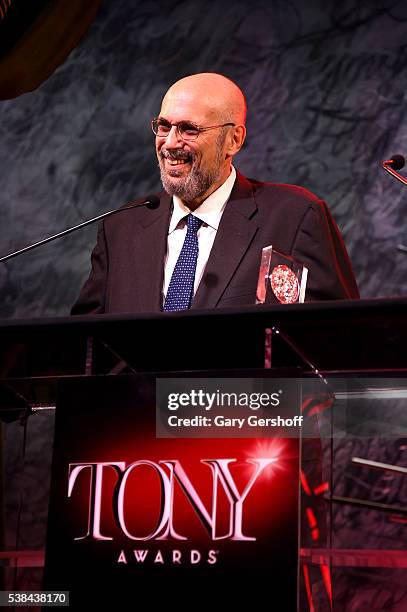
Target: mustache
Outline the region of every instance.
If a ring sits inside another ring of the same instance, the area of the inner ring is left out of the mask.
[[[195,156],[192,152],[180,150],[173,150],[161,149],[160,154],[161,159],[180,160],[193,162],[195,160]]]

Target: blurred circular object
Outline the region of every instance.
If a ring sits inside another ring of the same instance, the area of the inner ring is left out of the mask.
[[[270,276],[270,282],[273,293],[280,302],[285,304],[290,303],[294,303],[298,301],[299,293],[299,285],[298,280],[294,272],[286,265],[278,265],[273,270]]]

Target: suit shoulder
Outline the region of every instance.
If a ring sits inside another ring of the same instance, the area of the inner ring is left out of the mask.
[[[257,181],[252,179],[248,179],[251,183],[255,191],[258,196],[271,196],[283,198],[285,201],[290,200],[294,202],[320,205],[324,202],[318,196],[309,190],[301,186],[290,184]]]

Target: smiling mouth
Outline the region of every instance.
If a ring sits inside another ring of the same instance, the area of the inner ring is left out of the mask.
[[[165,170],[168,176],[174,178],[185,178],[185,175],[191,171],[192,160],[191,156],[175,157],[167,155],[163,155],[162,158],[163,158]]]
[[[173,159],[165,158],[165,161],[169,166],[174,167],[182,165],[189,164],[189,160],[187,159]]]
[[[193,160],[193,155],[188,152],[179,150],[169,151],[165,149],[161,151],[161,157],[163,160],[167,169],[172,169],[174,168],[181,169],[181,168],[191,164]]]

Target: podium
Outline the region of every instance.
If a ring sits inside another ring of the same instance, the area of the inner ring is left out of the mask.
[[[93,517],[93,554],[98,554],[114,535],[114,514],[122,514],[120,525],[128,530],[127,547],[117,544],[114,568],[111,557],[101,572],[97,597],[106,599],[116,583],[123,589],[122,574],[127,573],[134,592],[148,584],[152,597],[182,607],[182,581],[189,581],[201,601],[211,601],[210,585],[228,578],[225,599],[256,602],[256,592],[289,610],[345,610],[381,597],[392,611],[406,595],[407,555],[405,551],[407,445],[406,299],[337,302],[138,316],[112,315],[0,322],[0,396],[3,442],[3,498],[2,569],[3,590],[71,590],[72,609],[84,607],[74,585],[83,588],[84,582],[68,575],[73,556],[64,566],[64,536],[74,524],[71,540],[82,546],[90,524],[82,521],[85,506],[71,505],[67,516],[60,516],[60,502],[77,504],[91,487],[90,467],[83,468],[85,461],[125,463],[106,469],[105,493],[125,494],[119,483],[132,461],[149,460],[150,476],[144,474],[143,490],[149,490],[148,478],[158,479],[161,488],[184,486],[183,500],[177,501],[182,517],[191,511],[191,488],[188,495],[188,479],[203,503],[202,518],[195,516],[192,531],[212,527],[205,511],[209,506],[204,480],[216,474],[218,484],[228,479],[219,464],[200,465],[200,471],[191,470],[191,460],[235,459],[244,464],[246,450],[256,439],[228,437],[227,442],[210,438],[156,439],[154,448],[141,442],[114,445],[114,436],[126,436],[126,426],[136,414],[135,427],[154,438],[154,394],[156,378],[298,379],[319,392],[302,396],[301,410],[311,424],[301,442],[300,495],[297,487],[288,487],[276,470],[275,483],[280,495],[260,493],[269,513],[259,512],[259,503],[247,496],[248,512],[254,521],[241,524],[246,538],[266,536],[267,545],[252,550],[250,541],[241,542],[241,550],[212,538],[211,546],[203,545],[202,533],[188,549],[184,540],[172,538],[176,564],[153,563],[144,577],[131,568],[128,557],[135,549],[166,553],[169,524],[159,513],[151,523],[136,523],[137,512],[124,518],[124,505],[108,502],[116,510],[96,524]],[[139,546],[141,539],[152,532],[162,518],[153,549]],[[60,478],[68,463],[70,467],[71,498]],[[223,552],[228,563],[217,573],[214,550]],[[224,526],[231,515],[220,517],[219,534],[238,534]],[[292,477],[297,463],[292,446],[291,461],[285,465]],[[181,530],[179,519],[174,519],[173,529],[180,536],[194,538]],[[174,459],[179,459],[186,476],[175,475]],[[98,452],[110,434],[107,457]],[[189,559],[186,567],[178,563],[179,552]],[[81,554],[91,567],[92,559],[82,547]],[[235,483],[240,494],[248,480]],[[142,410],[149,410],[149,423],[143,421]],[[199,500],[191,513],[199,515]],[[122,529],[116,542],[124,543]],[[78,562],[83,576],[87,566]],[[182,456],[170,455],[178,447]],[[147,513],[155,512],[152,500]],[[232,464],[228,476],[235,478]],[[127,478],[135,478],[135,467]]]

